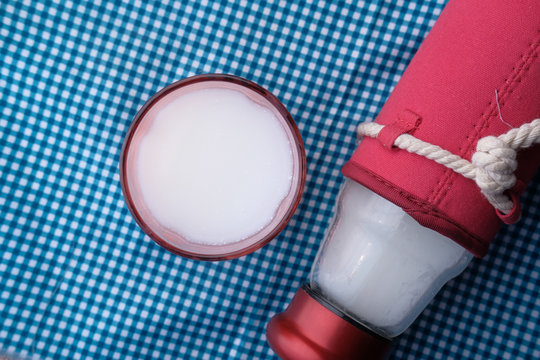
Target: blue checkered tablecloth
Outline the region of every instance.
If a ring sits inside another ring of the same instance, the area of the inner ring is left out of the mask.
[[[336,1],[115,1],[6,1],[0,3],[0,353],[45,359],[276,359],[266,342],[265,325],[271,316],[284,309],[301,283],[305,280],[332,213],[333,204],[342,180],[340,169],[355,147],[355,125],[374,118],[445,4],[440,0]],[[297,122],[306,145],[308,165],[306,192],[295,216],[282,234],[267,246],[241,259],[216,263],[188,260],[168,253],[143,234],[130,215],[120,192],[118,168],[122,139],[136,111],[155,91],[180,78],[207,72],[233,73],[257,82],[280,98]],[[525,211],[520,223],[502,229],[485,259],[475,260],[462,276],[450,282],[415,323],[397,342],[391,359],[540,359],[540,179],[538,175],[523,197]]]

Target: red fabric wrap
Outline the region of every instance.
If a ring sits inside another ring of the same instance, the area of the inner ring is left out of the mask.
[[[499,135],[509,130],[540,117],[540,0],[509,1],[505,0],[451,0],[421,46],[375,121],[383,125],[391,125],[390,130],[378,139],[365,138],[343,169],[344,175],[361,183],[400,206],[420,223],[452,239],[477,256],[484,256],[501,223],[495,210],[483,196],[474,182],[428,159],[402,150],[390,149],[387,144],[396,134],[413,131],[417,138],[439,146],[470,160],[479,138],[489,135]],[[519,167],[515,174],[526,185],[540,164],[539,148],[535,147],[519,152]],[[400,117],[406,111],[409,124],[413,113],[419,119],[412,128],[402,127]],[[500,120],[495,93],[496,89],[503,121]]]

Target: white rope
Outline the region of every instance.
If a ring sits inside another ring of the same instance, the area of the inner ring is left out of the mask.
[[[487,136],[479,140],[471,162],[438,146],[422,141],[409,134],[403,134],[397,137],[393,145],[408,152],[420,155],[441,164],[470,179],[474,180],[490,203],[503,214],[509,213],[514,205],[512,201],[504,192],[512,188],[516,182],[516,178],[514,174],[518,164],[516,159],[518,150],[529,147],[534,144],[540,143],[540,118],[530,122],[497,137],[493,136]],[[385,126],[374,123],[361,123],[358,127],[358,135],[376,138]]]

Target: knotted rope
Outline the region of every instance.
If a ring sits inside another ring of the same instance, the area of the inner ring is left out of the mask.
[[[473,155],[471,162],[440,147],[423,141],[409,134],[403,134],[397,137],[393,145],[408,152],[420,155],[441,164],[466,177],[475,181],[482,193],[493,206],[503,214],[509,213],[514,207],[513,200],[504,192],[513,188],[516,183],[514,172],[518,165],[516,158],[519,150],[540,143],[540,119],[536,119],[530,123],[524,124],[520,127],[512,129],[506,133],[499,136],[486,136],[477,142],[476,151]],[[385,126],[374,123],[361,123],[358,127],[358,135],[376,138]]]

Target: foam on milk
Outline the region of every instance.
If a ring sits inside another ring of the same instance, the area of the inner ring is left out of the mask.
[[[293,157],[286,131],[271,110],[253,101],[239,91],[223,88],[207,88],[181,94],[160,109],[141,139],[137,159],[137,178],[145,204],[152,215],[161,225],[182,236],[188,241],[210,245],[222,245],[242,240],[255,234],[271,222],[280,204],[290,191],[293,174]]]

